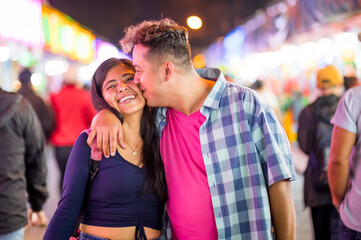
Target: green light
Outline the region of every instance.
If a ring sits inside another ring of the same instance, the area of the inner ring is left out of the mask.
[[[33,65],[34,65],[35,61],[33,57],[30,52],[24,52],[20,55],[19,59],[19,63],[23,66],[25,67],[29,67]]]
[[[74,33],[72,29],[69,25],[65,25],[61,27],[60,28],[60,44],[62,48],[62,50],[66,53],[70,53],[74,48]]]
[[[48,45],[50,42],[50,38],[49,25],[48,18],[44,16],[43,15],[42,19],[43,30],[44,34],[45,41]]]

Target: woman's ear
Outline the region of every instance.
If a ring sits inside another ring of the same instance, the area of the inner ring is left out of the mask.
[[[172,76],[174,72],[174,64],[171,62],[166,62],[163,64],[164,70],[165,81],[171,80],[170,79]]]

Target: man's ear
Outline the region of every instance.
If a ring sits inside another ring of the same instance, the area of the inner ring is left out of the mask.
[[[165,81],[171,80],[169,79],[173,76],[174,72],[174,64],[171,62],[165,62],[163,65],[164,70],[163,68],[165,79]]]

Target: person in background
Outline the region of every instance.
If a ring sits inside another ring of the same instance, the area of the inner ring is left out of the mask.
[[[50,98],[56,121],[55,128],[51,136],[50,140],[55,149],[55,155],[60,171],[60,180],[59,184],[61,193],[64,175],[67,161],[69,157],[72,147],[80,133],[85,129],[89,128],[93,117],[95,115],[95,111],[92,105],[89,92],[77,86],[78,69],[76,65],[71,64],[64,76],[62,89],[59,92],[50,94]]]
[[[170,220],[167,230],[167,238],[182,239],[272,239],[272,225],[277,239],[295,240],[295,212],[291,191],[291,181],[296,177],[289,142],[273,110],[248,88],[228,82],[219,69],[199,69],[197,73],[192,64],[187,30],[170,19],[163,19],[159,21],[145,21],[137,25],[127,28],[125,36],[121,41],[122,48],[127,53],[133,52],[133,62],[136,71],[134,82],[139,84],[148,105],[159,107],[156,112],[156,122],[160,136],[160,148],[166,176],[168,193],[167,210]],[[95,128],[89,136],[88,143],[97,135],[98,146],[103,149],[105,155],[109,156],[109,139],[111,139],[111,155],[115,154],[116,139],[122,137],[124,130],[117,135],[117,128],[121,129],[121,123],[110,111],[102,110],[97,116],[93,124]],[[125,143],[119,140],[120,145]]]
[[[358,79],[354,76],[345,76],[344,79],[344,90],[346,91],[351,88],[359,85]]]
[[[78,138],[72,150],[66,169],[63,194],[58,206],[44,236],[44,240],[60,240],[69,239],[75,228],[82,204],[85,204],[80,239],[159,239],[161,232],[161,219],[167,195],[163,166],[159,151],[159,141],[152,111],[147,105],[138,84],[134,84],[134,68],[130,60],[111,58],[102,63],[93,76],[91,96],[93,104],[96,110],[109,109],[122,121],[124,128],[124,139],[128,145],[128,149],[123,149],[118,146],[116,155],[107,159],[103,158],[98,165],[98,171],[91,185],[88,198],[84,199],[85,192],[89,174],[91,150],[87,143],[87,133],[83,132]]]
[[[45,215],[42,208],[48,196],[46,183],[47,167],[45,159],[45,138],[39,121],[34,110],[29,102],[20,94],[9,93],[0,89],[0,174],[0,240],[24,240],[24,228],[27,224],[34,225],[41,221]],[[31,209],[27,210],[27,201],[29,202]]]
[[[51,134],[54,129],[55,125],[55,121],[54,116],[51,109],[44,101],[44,100],[35,93],[31,81],[31,77],[32,73],[28,68],[24,68],[19,74],[19,79],[21,86],[18,92],[24,96],[31,104],[35,111],[40,121],[46,140],[49,140]]]
[[[298,126],[298,134],[297,139],[301,150],[309,156],[308,165],[304,174],[304,195],[305,205],[311,207],[311,212],[315,239],[337,239],[338,233],[338,228],[339,214],[333,205],[327,179],[327,167],[333,126],[330,121],[336,110],[342,91],[342,84],[343,80],[341,74],[333,65],[329,65],[318,71],[317,78],[317,86],[322,94],[312,103],[306,106],[302,111],[299,117]]]
[[[255,82],[250,85],[250,88],[254,90],[259,93],[266,102],[275,112],[279,119],[282,119],[280,111],[280,105],[278,100],[276,96],[270,89],[266,87],[264,81],[260,80],[256,80]]]
[[[339,239],[348,240],[361,239],[361,149],[361,86],[356,86],[345,92],[338,105],[336,113],[331,121],[334,125],[332,136],[330,155],[330,159],[328,169],[328,177],[333,203],[340,213],[339,234]]]

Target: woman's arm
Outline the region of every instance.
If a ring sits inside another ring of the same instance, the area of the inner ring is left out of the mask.
[[[106,109],[103,109],[97,113],[93,119],[91,126],[92,130],[88,137],[87,141],[89,146],[92,146],[93,139],[97,136],[97,145],[100,150],[103,150],[104,156],[108,158],[110,156],[109,152],[113,156],[115,156],[117,143],[124,149],[127,147],[123,141],[123,130],[122,125],[120,121],[113,113]]]
[[[90,159],[90,149],[86,142],[87,138],[87,133],[82,133],[78,138],[74,145],[67,164],[64,179],[62,196],[57,208],[49,224],[43,239],[46,240],[60,240],[69,239],[76,226],[83,202],[88,180]]]

